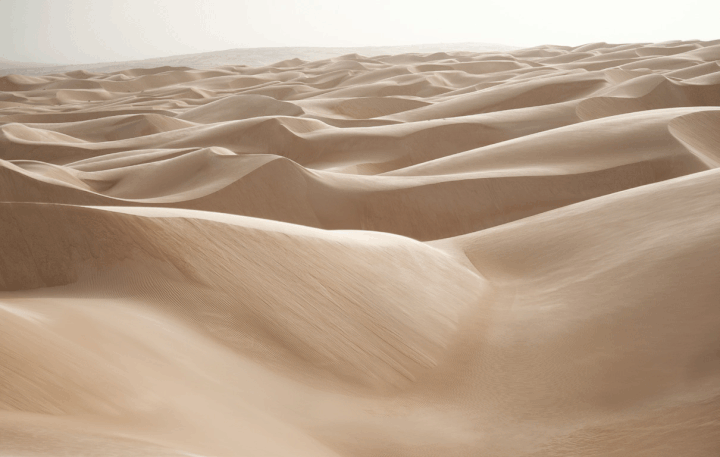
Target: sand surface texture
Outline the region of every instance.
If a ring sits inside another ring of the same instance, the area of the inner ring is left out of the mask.
[[[224,66],[208,70],[176,67],[0,77],[0,456],[533,456],[718,456],[720,445],[720,41],[649,44],[553,46],[494,53],[448,52],[367,57],[350,55],[319,61],[288,60],[262,67]]]

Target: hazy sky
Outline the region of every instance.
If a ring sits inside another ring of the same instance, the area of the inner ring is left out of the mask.
[[[587,2],[576,0],[507,0],[503,1],[463,0],[84,0],[0,0],[0,59],[51,63],[89,63],[101,61],[128,60],[242,47],[290,46],[358,46],[469,42],[498,43],[519,46],[547,44],[577,45],[590,42],[653,42],[680,39],[720,39],[720,0],[607,0]]]

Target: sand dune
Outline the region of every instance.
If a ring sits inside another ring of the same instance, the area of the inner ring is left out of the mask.
[[[392,55],[289,55],[251,67],[218,60],[229,53],[169,59],[155,67],[73,68],[49,75],[38,67],[0,79],[0,455],[306,456],[712,456],[720,454],[720,169],[720,43],[676,41],[656,44],[607,44],[451,52],[439,49]]]
[[[84,75],[90,73],[103,73],[118,72],[123,75],[134,76],[157,73],[157,68],[172,67],[212,68],[240,65],[255,67],[269,66],[283,61],[287,67],[287,62],[300,61],[310,62],[333,58],[340,60],[363,60],[360,55],[381,55],[388,56],[411,53],[429,54],[450,49],[473,53],[505,51],[517,49],[511,46],[497,44],[468,42],[449,44],[428,44],[397,46],[342,47],[286,47],[242,48],[196,54],[180,55],[127,62],[102,62],[93,64],[63,65],[8,61],[0,58],[0,74],[17,74],[40,75],[52,73],[70,73]]]

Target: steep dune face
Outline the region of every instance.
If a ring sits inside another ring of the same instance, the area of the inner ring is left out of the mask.
[[[373,232],[326,232],[272,222],[261,223],[243,218],[175,210],[136,208],[115,211],[42,204],[3,204],[3,232],[7,234],[3,245],[2,288],[9,291],[88,283],[101,280],[87,274],[103,276],[108,268],[116,275],[133,275],[132,271],[124,273],[122,264],[157,264],[155,270],[174,272],[169,280],[186,279],[196,288],[214,290],[213,297],[198,301],[199,309],[185,303],[183,311],[201,325],[208,309],[226,313],[226,318],[272,334],[277,344],[307,360],[360,383],[394,383],[406,378],[413,380],[415,368],[435,365],[435,353],[444,346],[463,313],[482,302],[483,286],[480,278],[450,260],[447,255],[410,239]],[[143,281],[162,283],[168,279],[144,277]],[[305,253],[323,252],[321,257]]]
[[[365,57],[354,54],[314,62],[292,59],[263,67],[227,66],[211,70],[171,67],[0,77],[0,455],[108,455],[543,456],[586,455],[707,456],[720,454],[720,286],[720,135],[718,43],[692,41],[648,44],[549,46],[499,53],[446,52]]]

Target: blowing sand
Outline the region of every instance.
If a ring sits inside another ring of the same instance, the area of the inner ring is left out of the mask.
[[[718,456],[720,448],[720,41],[649,44],[550,46],[496,53],[448,52],[367,57],[352,55],[318,61],[289,60],[262,67],[225,66],[204,70],[181,67],[0,77],[0,455],[25,456]]]

